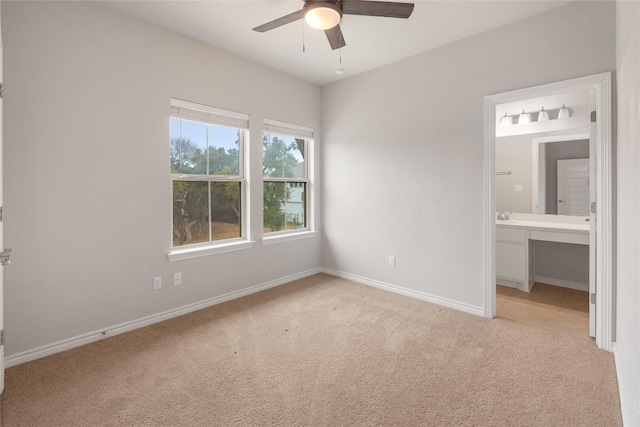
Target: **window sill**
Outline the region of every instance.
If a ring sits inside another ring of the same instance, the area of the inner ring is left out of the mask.
[[[298,240],[316,237],[319,233],[316,231],[304,231],[302,232],[298,232],[285,234],[281,234],[273,236],[265,237],[262,240],[262,246]]]
[[[213,255],[241,250],[251,248],[255,242],[243,240],[239,241],[198,247],[174,249],[168,254],[168,258],[171,262],[200,257]]]

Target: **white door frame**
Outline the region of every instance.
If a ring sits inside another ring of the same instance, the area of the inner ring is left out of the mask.
[[[594,90],[597,121],[595,140],[596,160],[596,216],[595,229],[597,238],[596,245],[596,284],[597,288],[596,307],[596,344],[604,350],[613,351],[613,242],[612,169],[613,165],[612,146],[611,72],[587,76],[486,96],[484,100],[484,130],[483,233],[484,243],[483,264],[484,316],[491,319],[496,315],[495,258],[495,153],[496,121],[496,105],[537,97],[541,97],[574,90]]]
[[[2,137],[3,131],[3,102],[2,95],[3,73],[3,49],[1,32],[0,28],[0,207],[3,206],[3,175],[2,165],[3,159],[2,155],[3,151],[3,141]],[[0,331],[4,332],[3,294],[3,268],[0,264]],[[4,344],[0,344],[0,394],[2,394],[4,387]],[[4,251],[3,234],[3,225],[1,217],[0,219],[0,252]]]

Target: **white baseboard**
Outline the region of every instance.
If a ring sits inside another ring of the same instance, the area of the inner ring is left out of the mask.
[[[535,281],[538,282],[555,286],[567,288],[582,291],[589,292],[589,284],[580,283],[576,282],[568,281],[557,279],[539,276],[535,276]]]
[[[620,369],[620,363],[618,359],[618,355],[616,349],[615,343],[614,342],[612,350],[614,354],[614,358],[615,362],[618,385],[619,395],[620,401],[623,426],[629,426],[636,425],[637,418],[633,417],[627,404],[627,395],[625,391],[625,382],[622,380],[624,379],[622,373]]]
[[[349,280],[366,285],[421,300],[479,316],[484,317],[484,308],[475,306],[436,296],[422,292],[366,278],[356,275],[328,268],[323,268],[321,272],[331,275]]]
[[[518,289],[525,292],[530,292],[533,282],[529,283],[525,282],[511,281],[513,280],[504,279],[496,277],[496,284],[499,285],[513,288]]]
[[[222,303],[275,287],[323,272],[320,267],[309,270],[222,295],[148,316],[77,336],[5,357],[4,362],[6,368],[14,366],[97,341],[137,329]]]

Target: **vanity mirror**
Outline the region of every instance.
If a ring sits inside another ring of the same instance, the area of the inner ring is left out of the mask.
[[[590,154],[588,129],[575,129],[569,131],[508,136],[496,138],[496,210],[523,213],[589,216],[589,162]]]
[[[589,169],[593,169],[590,159],[590,122],[589,113],[592,100],[589,91],[583,89],[542,97],[501,104],[496,107],[495,167],[496,211],[505,211],[517,213],[588,216],[590,207]],[[531,121],[523,121],[513,112],[527,111]]]

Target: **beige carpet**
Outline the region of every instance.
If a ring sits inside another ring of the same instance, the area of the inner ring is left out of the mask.
[[[318,275],[119,336],[8,369],[1,410],[3,427],[24,426],[138,426],[287,425],[332,426],[342,425],[613,426],[621,424],[613,355],[598,349],[592,341],[573,338],[506,320],[488,320],[329,276]]]

